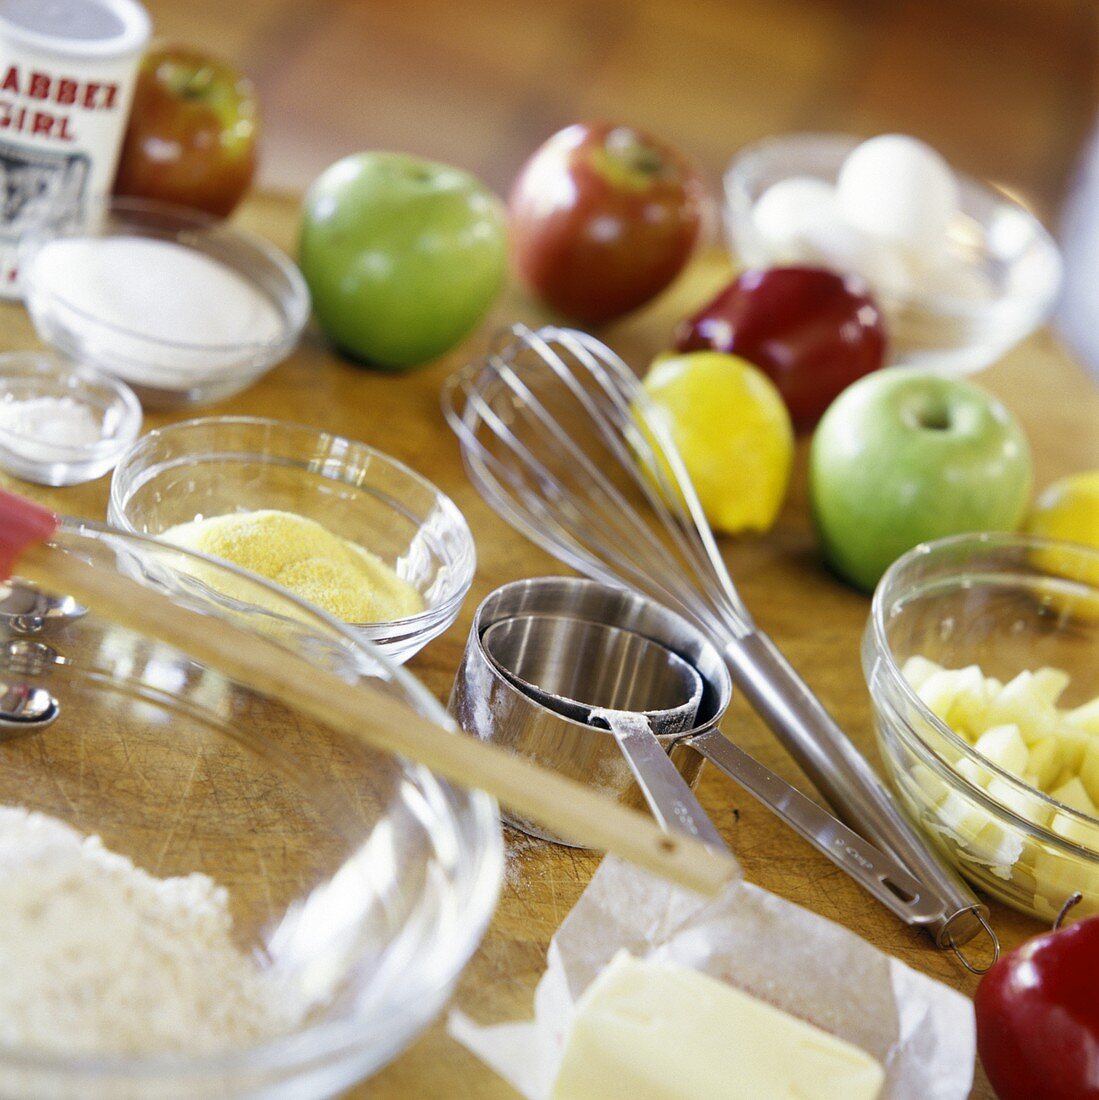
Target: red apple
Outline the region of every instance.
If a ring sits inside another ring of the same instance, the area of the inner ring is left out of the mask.
[[[803,430],[813,426],[834,398],[852,382],[885,364],[886,334],[881,314],[862,280],[852,275],[843,276],[821,268],[781,267],[746,271],[694,315],[680,324],[675,343],[680,351],[711,349],[744,357],[770,376],[783,396],[796,428]]]
[[[1099,998],[1096,988],[1099,977],[1099,918],[1093,917],[1037,937],[1001,958],[982,978],[975,995],[978,1052],[992,1086],[1001,1100],[1095,1100],[1099,1097]]]
[[[597,324],[626,313],[646,303],[674,280],[689,259],[698,237],[704,193],[700,177],[680,153],[650,135],[620,124],[574,124],[550,137],[524,165],[511,191],[509,208],[513,253],[520,276],[539,299],[556,311],[576,321]]]
[[[256,145],[259,128],[258,96],[252,83],[227,62],[189,47],[166,45],[152,48],[144,57],[139,68],[131,114],[122,147],[114,188],[115,194],[152,199],[192,207],[220,217],[228,216],[250,186],[256,169]]]

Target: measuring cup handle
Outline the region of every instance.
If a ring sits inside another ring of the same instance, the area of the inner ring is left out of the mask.
[[[727,845],[710,820],[685,780],[674,765],[656,736],[648,729],[627,729],[608,722],[620,749],[650,809],[663,828],[684,832],[727,852]],[[606,719],[605,712],[593,711],[593,715]]]
[[[917,880],[925,884],[946,903],[943,918],[929,927],[942,947],[964,942],[984,929],[978,918],[984,907],[960,879],[941,863],[903,815],[875,772],[767,635],[755,631],[743,637],[725,639],[724,656],[734,681],[831,807],[850,828],[884,852],[893,854]]]

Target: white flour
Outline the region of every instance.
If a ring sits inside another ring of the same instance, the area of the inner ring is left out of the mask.
[[[222,1050],[293,1029],[305,1013],[299,998],[233,945],[227,892],[205,874],[159,879],[134,866],[129,859],[105,849],[98,837],[86,837],[55,818],[13,807],[0,807],[0,1045],[70,1055],[183,1052],[194,1055]]]

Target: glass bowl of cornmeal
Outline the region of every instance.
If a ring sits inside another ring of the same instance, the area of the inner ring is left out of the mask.
[[[404,662],[453,623],[474,579],[475,548],[469,527],[457,506],[431,483],[400,462],[360,442],[289,422],[247,417],[211,417],[182,422],[146,434],[122,457],[112,478],[108,518],[117,528],[155,537],[235,565],[273,581],[346,624],[397,663]],[[192,577],[215,601],[244,603],[233,592]]]
[[[311,311],[308,290],[298,269],[284,253],[263,239],[193,210],[131,198],[116,198],[96,225],[74,225],[68,217],[32,228],[19,243],[19,287],[40,338],[67,357],[91,365],[128,383],[147,407],[179,407],[218,401],[251,385],[292,351]]]

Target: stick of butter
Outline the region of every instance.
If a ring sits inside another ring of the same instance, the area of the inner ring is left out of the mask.
[[[796,1100],[876,1100],[885,1077],[881,1065],[862,1050],[710,976],[682,966],[639,960],[620,950],[579,999],[554,1088],[553,1100]]]

